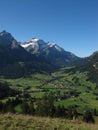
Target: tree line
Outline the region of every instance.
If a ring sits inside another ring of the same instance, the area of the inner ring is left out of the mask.
[[[82,116],[83,121],[87,122],[91,122],[94,123],[95,121],[93,116],[97,116],[97,110],[95,109],[92,111],[88,109],[85,109],[85,110],[82,115],[77,111],[77,104],[76,106],[72,106],[67,108],[64,107],[64,105],[60,105],[56,106],[54,104],[55,99],[53,94],[52,92],[45,94],[44,95],[42,98],[33,98],[28,94],[24,94],[22,98],[21,95],[15,96],[17,97],[10,99],[9,97],[4,104],[1,100],[0,103],[0,112],[4,113],[8,112],[17,113],[17,110],[16,112],[15,108],[18,104],[20,106],[21,112],[22,114],[26,114],[35,116],[52,117],[58,117],[70,119],[76,119],[79,117],[77,116]]]

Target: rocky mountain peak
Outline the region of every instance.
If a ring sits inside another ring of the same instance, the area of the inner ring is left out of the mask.
[[[0,32],[0,44],[7,45],[11,44],[13,42],[11,41],[16,41],[12,35],[8,32],[7,33],[4,29],[4,31]]]
[[[13,36],[8,32],[7,33],[4,29],[1,33],[0,31],[0,36],[4,38],[8,38],[12,40],[14,40]]]
[[[66,51],[55,43],[53,42],[46,42],[43,40],[36,38],[32,38],[31,40],[20,45],[23,47],[23,48],[32,54],[34,54],[40,57],[45,59],[47,61],[54,65],[59,66],[64,66],[70,63],[71,62],[72,62],[77,59],[78,59],[78,57],[71,53]]]

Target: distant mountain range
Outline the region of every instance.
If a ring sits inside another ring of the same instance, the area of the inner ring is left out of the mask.
[[[56,44],[51,42],[45,42],[42,40],[35,38],[34,38],[27,42],[21,43],[17,42],[17,40],[9,33],[5,31],[1,31],[3,32],[0,32],[0,75],[7,78],[16,78],[30,76],[30,74],[37,73],[50,73],[54,71],[58,68],[71,65],[77,66],[74,68],[77,69],[81,71],[87,71],[90,79],[96,82],[97,82],[98,72],[98,51],[94,53],[89,57],[85,58],[80,58],[74,55],[73,53],[66,51],[60,47]]]
[[[30,41],[22,43],[21,46],[26,50],[32,54],[36,55],[37,57],[45,59],[46,61],[56,66],[62,67],[71,64],[69,63],[73,63],[75,61],[81,59],[70,52],[66,51],[60,47],[56,44],[52,42],[44,42],[43,40],[35,38],[32,38]]]

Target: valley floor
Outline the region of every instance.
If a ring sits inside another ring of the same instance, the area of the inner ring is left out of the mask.
[[[85,123],[81,121],[77,120],[76,121],[63,119],[59,118],[52,118],[46,117],[48,118],[42,117],[34,117],[26,115],[21,115],[13,114],[7,113],[9,114],[0,114],[0,130],[98,130],[98,119],[96,119],[96,123],[95,124]]]

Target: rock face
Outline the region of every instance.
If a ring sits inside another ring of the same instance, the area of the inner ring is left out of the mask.
[[[79,59],[81,58],[79,58],[70,52],[68,52],[63,49],[56,44],[51,42],[44,42],[43,40],[36,38],[32,38],[30,41],[22,43],[21,46],[26,50],[32,54],[34,54],[41,58],[46,60],[48,62],[54,65],[61,67],[65,66]]]
[[[3,62],[4,59],[7,65],[8,62],[9,64],[12,63],[19,61],[26,61],[30,60],[33,56],[29,56],[31,55],[25,51],[25,49],[21,47],[11,34],[5,31],[4,31],[0,33],[0,58]]]

